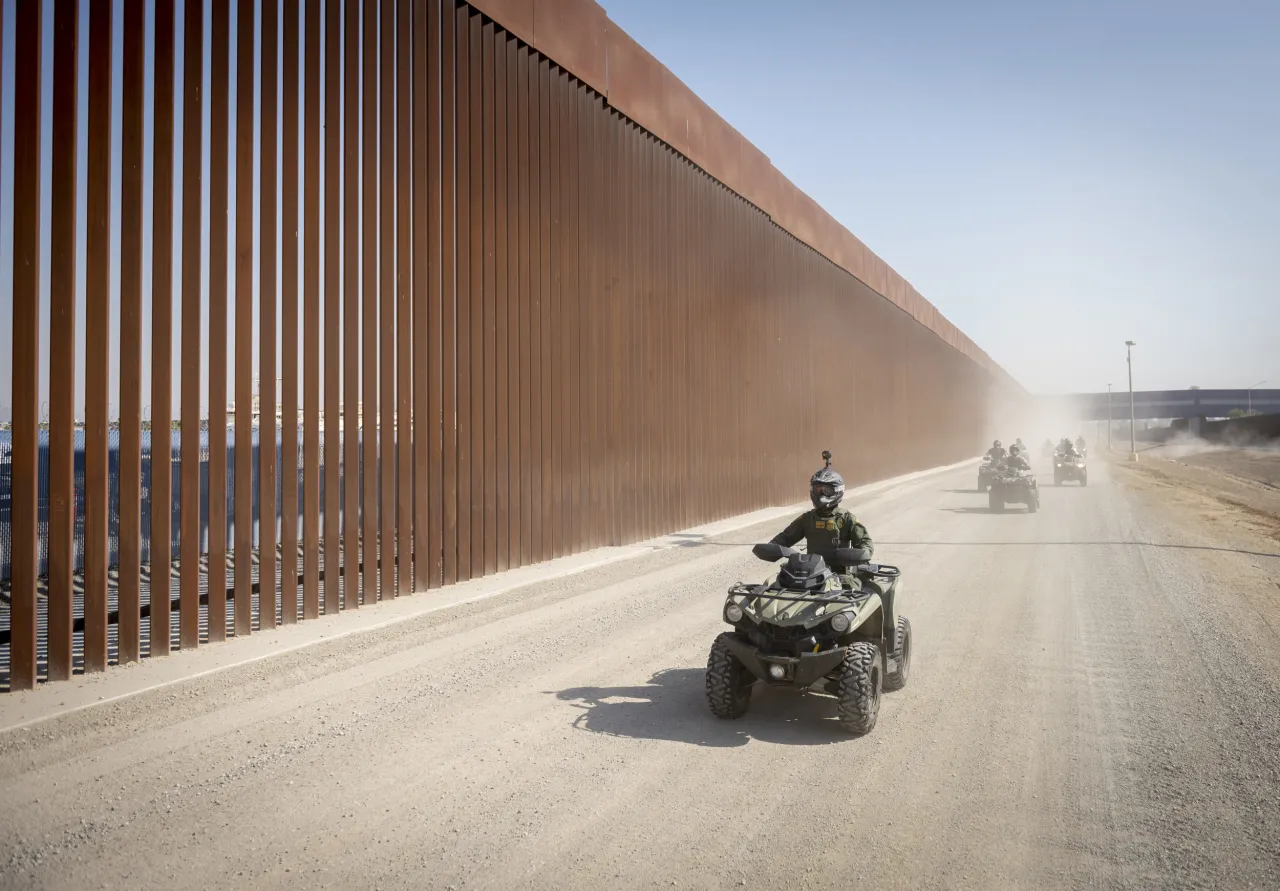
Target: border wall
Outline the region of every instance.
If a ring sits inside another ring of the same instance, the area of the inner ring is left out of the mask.
[[[854,484],[974,456],[988,432],[988,403],[1023,391],[904,280],[833,219],[588,0],[517,0],[277,3],[134,0],[80,4],[15,0],[0,27],[15,30],[12,100],[13,266],[0,271],[14,325],[0,355],[12,363],[12,447],[5,501],[12,552],[4,608],[11,688],[247,634],[604,545],[617,545],[801,497],[824,447]],[[142,555],[173,555],[163,592],[168,608],[151,609],[153,571]],[[174,450],[143,449],[144,431],[176,428]],[[77,309],[77,223],[85,224],[83,311]],[[281,461],[234,472],[274,437]],[[237,502],[276,522],[234,523]],[[82,82],[90,95],[80,140],[75,107]],[[51,80],[41,79],[46,30],[52,28]],[[78,160],[88,164],[83,211],[76,201]],[[119,151],[112,142],[113,112],[120,112]],[[82,379],[83,424],[74,394]]]

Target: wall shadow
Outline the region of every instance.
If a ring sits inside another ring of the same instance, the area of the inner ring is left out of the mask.
[[[705,670],[699,667],[661,670],[644,685],[621,687],[576,687],[552,693],[559,699],[581,710],[571,723],[576,730],[609,736],[669,741],[708,747],[739,747],[753,740],[796,746],[830,745],[857,740],[839,727],[835,717],[835,699],[813,694],[801,695],[795,692],[756,685],[748,715],[736,720],[717,719],[709,711],[705,694]]]
[[[1168,549],[1232,553],[1265,558],[1280,559],[1280,553],[1271,553],[1223,547],[1155,543],[1145,542],[1099,541],[1077,541],[1073,542],[1055,541],[987,542],[907,541],[884,541],[876,543],[878,547],[891,546],[924,546],[985,547],[1098,547],[1103,546],[1112,547]],[[954,509],[966,512],[986,512],[986,509]]]
[[[707,546],[720,547],[752,547],[762,539],[754,539],[746,541],[713,540],[704,534],[684,533],[670,533],[662,537],[675,540],[672,546],[682,548],[691,548]]]
[[[1012,503],[1002,511],[994,511],[987,507],[938,508],[938,510],[956,513],[967,514],[999,515],[1025,513],[1028,512],[1025,506],[1014,503]],[[877,548],[882,544],[877,541]]]

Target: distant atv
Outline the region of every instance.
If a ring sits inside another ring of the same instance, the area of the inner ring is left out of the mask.
[[[1056,486],[1060,486],[1067,481],[1078,481],[1082,487],[1088,485],[1088,471],[1084,455],[1068,455],[1059,453],[1055,458],[1054,482]]]
[[[711,650],[706,673],[706,690],[711,711],[719,718],[739,718],[747,712],[755,683],[833,696],[837,701],[838,721],[844,729],[855,734],[868,734],[876,724],[882,691],[897,691],[907,684],[912,646],[910,622],[895,611],[899,570],[895,567],[868,563],[865,549],[837,549],[832,558],[861,580],[880,579],[887,586],[883,595],[873,588],[846,589],[821,555],[803,553],[774,544],[757,544],[752,553],[766,561],[786,560],[776,578],[763,585],[738,584],[729,589],[722,616],[735,630],[719,634]]]
[[[995,476],[1003,465],[1002,461],[993,461],[990,456],[986,456],[979,467],[977,488],[980,493],[984,493],[988,491]]]
[[[989,507],[992,512],[1002,512],[1007,504],[1021,504],[1026,506],[1029,513],[1036,513],[1040,506],[1040,498],[1037,481],[1034,475],[1027,471],[1004,468],[993,480],[989,496]]]

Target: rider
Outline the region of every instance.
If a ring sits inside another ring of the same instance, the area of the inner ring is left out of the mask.
[[[1062,447],[1062,454],[1064,458],[1076,458],[1080,457],[1080,453],[1077,450],[1075,445],[1068,440],[1064,440]]]
[[[1020,451],[1026,453],[1026,448],[1022,441],[1020,437],[1016,439],[1014,446]]]
[[[1075,442],[1076,450],[1083,454],[1086,447],[1086,443],[1082,435],[1079,435]]]
[[[1002,460],[1006,457],[1007,453],[1000,440],[998,439],[993,442],[993,446],[985,455],[994,463]]]
[[[1029,462],[1022,455],[1022,449],[1016,444],[1011,447],[1009,456],[1005,463],[1006,469],[1013,470],[1029,471],[1031,468]]]
[[[856,590],[861,586],[847,568],[831,561],[836,548],[866,548],[868,559],[873,555],[874,543],[865,526],[848,510],[839,507],[845,492],[844,479],[830,467],[831,453],[823,451],[825,466],[812,475],[810,482],[810,496],[814,509],[803,513],[772,539],[772,543],[791,548],[804,538],[809,553],[822,555],[845,586]]]

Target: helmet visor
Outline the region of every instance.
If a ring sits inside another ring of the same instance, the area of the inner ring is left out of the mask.
[[[836,485],[828,483],[814,483],[811,487],[811,492],[814,497],[823,498],[829,498],[833,497],[837,494],[838,488]]]

